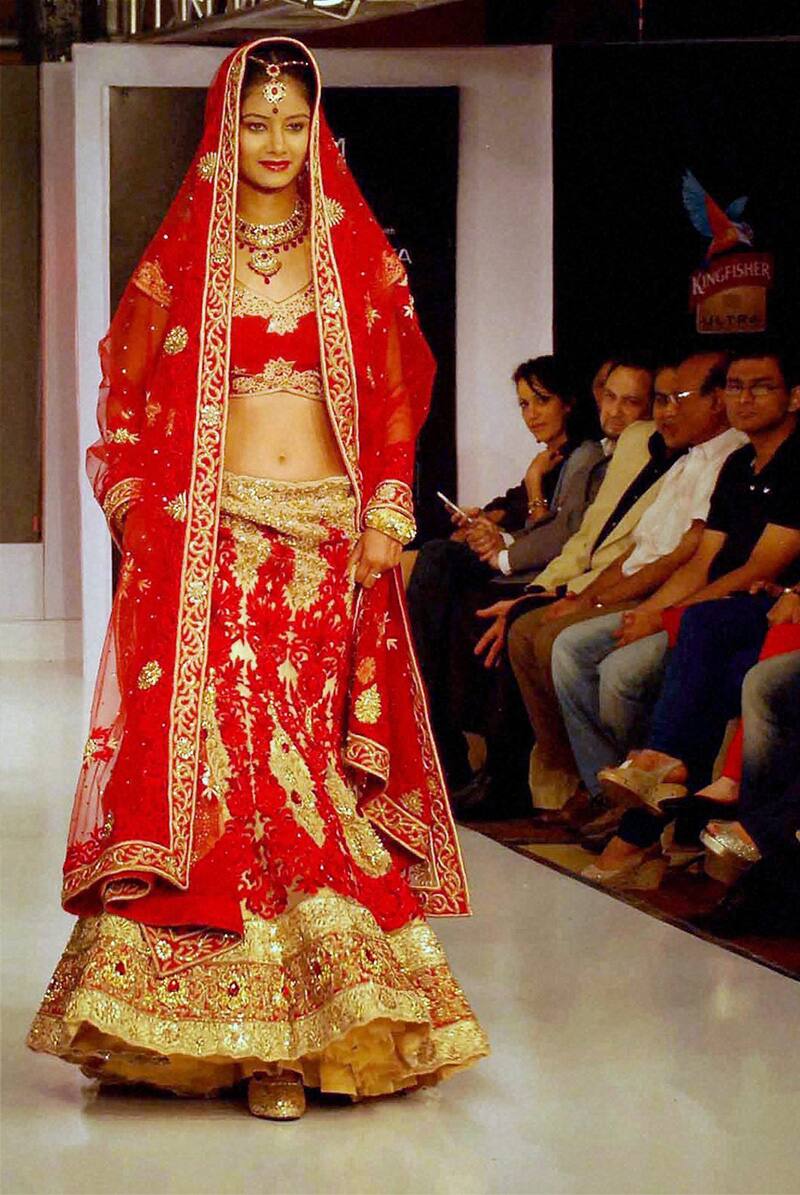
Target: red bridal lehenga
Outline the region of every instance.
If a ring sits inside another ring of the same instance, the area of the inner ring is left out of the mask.
[[[233,264],[239,102],[245,56],[275,39],[261,39],[230,54],[209,90],[203,139],[182,188],[130,281],[101,346],[100,439],[87,450],[87,474],[124,554],[97,681],[65,860],[62,904],[79,918],[27,1038],[31,1048],[58,1055],[104,1081],[149,1083],[182,1094],[212,1094],[260,1072],[294,1071],[308,1086],[363,1098],[435,1082],[488,1053],[488,1044],[425,916],[469,914],[466,881],[432,738],[397,568],[367,590],[355,588],[345,562],[364,525],[405,531],[413,525],[410,486],[414,441],[429,401],[434,366],[416,319],[405,273],[363,200],[315,103],[305,184],[313,266],[312,285],[284,302],[267,301],[234,281]],[[318,481],[288,482],[233,474],[222,465],[227,402],[271,388],[325,403],[342,452],[343,474]],[[295,56],[305,48],[281,38]]]

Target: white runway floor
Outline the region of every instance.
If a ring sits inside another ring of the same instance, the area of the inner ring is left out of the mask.
[[[25,1050],[22,1039],[73,923],[57,906],[65,829],[87,723],[88,700],[73,666],[17,663],[4,666],[0,694],[2,795],[3,1095],[2,1192],[92,1195],[194,1193],[452,1195],[551,1192],[711,1192],[793,1195],[800,1190],[798,1021],[800,985],[671,927],[472,833],[462,833],[476,913],[471,919],[433,923],[493,1045],[493,1056],[434,1090],[354,1107],[312,1107],[303,1121],[283,1125],[255,1120],[237,1101],[182,1101],[154,1096],[99,1095],[74,1067]]]

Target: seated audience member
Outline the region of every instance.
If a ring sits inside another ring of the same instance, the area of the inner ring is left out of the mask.
[[[464,729],[474,729],[483,719],[485,683],[474,660],[474,611],[492,591],[493,580],[502,576],[495,557],[500,549],[506,551],[502,530],[491,518],[481,515],[468,528],[465,543],[438,539],[422,545],[407,590],[409,612],[421,669],[428,691],[433,726],[449,787],[456,790],[471,780]],[[525,523],[516,533],[523,539],[539,541],[544,563],[559,551],[593,495],[593,472],[604,457],[600,444],[585,437],[581,429],[586,419],[573,398],[564,364],[553,357],[543,357],[522,364],[514,375],[520,409],[528,430],[546,446],[533,459],[524,477]],[[487,548],[493,544],[495,559]]]
[[[704,928],[721,935],[797,932],[800,927],[800,781],[798,766],[800,755],[800,594],[796,589],[780,597],[769,613],[770,627],[760,661],[746,675],[741,694],[742,730],[736,761],[728,760],[722,778],[702,791],[705,801],[699,808],[711,816],[702,839],[709,859],[732,869],[731,890],[712,911],[695,920]]]
[[[694,550],[717,476],[725,458],[742,443],[743,437],[728,427],[722,390],[726,357],[717,353],[692,355],[676,369],[663,369],[658,372],[654,409],[666,448],[674,456],[657,492],[632,527],[626,506],[632,495],[628,490],[599,533],[613,542],[614,526],[621,514],[629,541],[608,557],[606,567],[572,579],[567,597],[546,608],[514,612],[508,632],[508,652],[535,733],[536,745],[531,762],[531,793],[536,808],[560,808],[573,795],[578,783],[573,755],[555,696],[551,665],[552,647],[567,626],[587,624],[587,632],[609,609],[624,610],[657,588]],[[562,582],[552,565],[538,580],[548,588]],[[503,610],[494,607],[499,619],[492,632],[502,637]],[[633,495],[639,494],[634,482]]]
[[[558,412],[544,396],[540,385],[529,398],[529,425],[538,439],[547,445],[547,450],[532,462],[525,479],[529,516],[524,530],[510,537],[481,521],[467,534],[467,542],[483,560],[512,580],[515,588],[531,580],[558,554],[571,535],[579,528],[586,510],[597,494],[620,435],[633,422],[649,418],[652,401],[652,374],[644,366],[634,363],[617,363],[608,376],[599,408],[600,421],[603,437],[599,448],[594,440],[584,439],[579,430],[580,421],[587,422],[577,403],[573,402],[575,428],[568,430],[566,447],[559,449],[558,439],[564,436],[564,431],[553,434],[558,425]],[[568,376],[552,377],[552,385],[569,386]],[[557,469],[556,484],[546,485],[548,473]]]
[[[677,636],[643,750],[631,753],[624,767],[602,769],[604,790],[654,807],[689,780],[695,788],[706,784],[729,717],[738,700],[743,676],[757,660],[769,627],[768,614],[773,600],[763,591],[749,592],[766,581],[789,587],[800,581],[800,433],[795,412],[800,405],[800,387],[781,353],[753,348],[730,363],[726,386],[726,404],[731,422],[746,433],[750,442],[726,461],[714,491],[707,524],[693,555],[659,590],[635,610],[624,615],[618,628],[621,643],[651,643],[650,655],[636,661],[636,671],[618,679],[619,691],[605,697],[605,709],[598,716],[610,718],[610,740],[619,736],[619,721],[631,726],[630,707],[636,705],[661,669],[666,647],[664,625],[677,627]],[[578,669],[556,679],[573,744],[582,743],[587,734],[602,728],[585,724],[580,712],[599,713],[599,703],[580,699]],[[628,841],[622,833],[609,844],[597,866],[597,879],[635,870],[637,855],[647,850],[646,835],[638,826],[634,841]],[[564,634],[569,652],[572,629]]]
[[[685,787],[677,783],[650,791],[643,799],[654,803],[650,810],[645,803],[623,814],[616,856],[628,855],[630,867],[621,865],[618,876],[597,875],[598,868],[587,869],[590,876],[631,886],[646,869],[654,838],[672,817],[677,817],[667,852],[692,852],[699,830],[708,823],[700,837],[707,847],[706,856],[716,862],[712,875],[732,880],[754,862],[769,857],[777,865],[788,853],[800,863],[796,834],[800,827],[800,790],[796,784],[800,725],[800,586],[784,592],[767,613],[768,629],[759,661],[746,672],[741,689],[741,733],[729,747],[720,778],[698,791],[696,799],[685,795]],[[739,926],[744,907],[740,896],[721,905],[720,914],[737,913],[731,928]],[[756,889],[746,884],[748,914],[757,912],[751,906]],[[728,695],[731,711],[739,705],[738,696]],[[800,896],[800,873],[791,890]],[[632,847],[641,841],[642,851],[624,849],[623,842]],[[669,813],[658,811],[658,801],[665,801]],[[770,601],[780,588],[768,586]],[[699,919],[710,928],[716,917]],[[709,753],[714,753],[718,744],[709,739]],[[772,886],[780,877],[770,876]],[[675,768],[676,780],[683,770]]]
[[[605,392],[606,385],[609,375],[618,362],[613,359],[606,359],[599,367],[593,376],[591,388],[594,399],[599,412]],[[625,357],[620,357],[619,362],[623,361]]]

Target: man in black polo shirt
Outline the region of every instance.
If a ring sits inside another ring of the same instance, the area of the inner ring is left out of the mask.
[[[767,615],[774,599],[752,588],[767,580],[789,588],[800,580],[800,431],[797,413],[800,403],[800,377],[782,353],[764,348],[734,358],[727,372],[725,399],[730,423],[747,433],[750,443],[731,455],[723,467],[713,495],[705,531],[692,558],[648,601],[625,616],[624,643],[657,631],[665,608],[686,607],[644,748],[629,755],[634,768],[610,769],[612,786],[638,792],[639,772],[657,773],[666,783],[686,783],[695,790],[708,783],[728,719],[738,713],[743,676],[756,662],[768,628]],[[619,833],[598,859],[596,878],[614,875],[634,864],[636,854],[656,841],[662,823],[641,809],[624,816]]]

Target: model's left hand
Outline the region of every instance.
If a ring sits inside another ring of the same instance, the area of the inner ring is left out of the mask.
[[[368,528],[361,535],[348,560],[348,570],[355,567],[355,582],[367,589],[371,588],[380,577],[374,574],[380,575],[398,565],[402,552],[402,544],[374,528]]]

